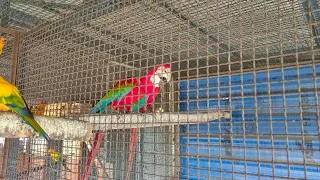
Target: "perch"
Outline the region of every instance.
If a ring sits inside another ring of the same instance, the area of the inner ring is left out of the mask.
[[[173,125],[191,124],[200,123],[205,123],[212,120],[216,120],[220,118],[224,118],[228,119],[232,117],[230,112],[216,111],[215,112],[211,111],[211,112],[192,114],[182,113],[178,113],[144,114],[126,114],[104,115],[93,115],[81,117],[79,119],[84,121],[88,121],[93,124],[93,130],[99,130],[99,129],[103,130],[118,129],[137,128],[154,127],[158,126]]]
[[[37,115],[34,116],[35,119],[50,137],[51,139],[56,140],[74,140],[85,141],[89,140],[92,134],[92,125],[88,122],[79,121],[56,117]],[[23,121],[17,114],[9,112],[0,112],[0,137],[13,138],[18,138],[29,137],[34,135],[38,135],[30,126],[23,122]]]
[[[79,120],[72,120],[64,118],[39,115],[34,116],[36,120],[53,140],[74,140],[85,141],[89,140],[92,134],[92,130],[101,130],[105,131],[113,129],[118,129],[139,128],[172,125],[203,123],[221,118],[230,118],[231,114],[228,112],[216,111],[218,112],[200,113],[195,114],[179,113],[133,114],[102,115],[92,115],[92,114],[80,117]],[[30,126],[23,122],[23,121],[17,114],[9,112],[0,112],[0,137],[13,138],[29,137],[37,134]],[[104,124],[103,126],[99,126],[99,124]]]

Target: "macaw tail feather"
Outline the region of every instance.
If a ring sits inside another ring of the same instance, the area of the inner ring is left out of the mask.
[[[48,141],[49,145],[51,143],[51,139],[50,138],[46,133],[41,127],[34,119],[24,115],[21,115],[21,118],[29,125],[37,132]]]
[[[98,111],[97,107],[93,107],[91,111],[91,113],[95,113],[98,112]]]
[[[108,106],[102,106],[99,104],[96,105],[96,106],[92,108],[91,113],[96,113],[100,111],[100,113],[102,113],[106,112],[110,110],[110,107]]]
[[[100,111],[101,110],[102,112],[102,108],[98,107],[100,106],[96,106],[92,108],[91,113],[96,113]]]
[[[34,119],[33,115],[29,110],[27,107],[21,107],[15,104],[7,104],[5,105],[14,112],[20,115],[21,118],[30,126],[37,132],[47,140],[49,144],[51,143],[51,139],[50,138],[45,132],[42,128]]]

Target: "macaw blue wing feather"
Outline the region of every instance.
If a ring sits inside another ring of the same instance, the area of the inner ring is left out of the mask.
[[[142,96],[144,97],[140,99],[134,103],[133,104],[131,108],[132,113],[133,112],[137,112],[148,103],[147,102],[149,96],[147,94],[146,96]]]

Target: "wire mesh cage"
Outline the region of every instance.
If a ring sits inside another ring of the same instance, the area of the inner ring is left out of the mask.
[[[10,29],[2,28],[0,30],[0,73],[2,77],[8,81],[9,81],[13,82],[15,78],[14,77],[16,76],[16,72],[12,70],[15,65],[16,67],[17,62],[18,44],[18,34]],[[9,146],[9,142],[8,140],[5,144],[5,139],[6,138],[0,137],[0,167],[1,169],[0,174],[0,178],[1,178],[5,176],[5,172],[7,168],[7,164],[6,164],[4,159],[7,159],[8,155],[7,150]]]
[[[227,0],[223,1],[189,0],[170,1],[162,0],[103,0],[88,1],[76,0],[38,0],[0,0],[0,5],[3,10],[0,14],[0,28],[15,32],[17,39],[15,45],[12,39],[7,42],[0,57],[0,74],[17,86],[36,119],[52,139],[50,146],[44,138],[29,134],[19,140],[7,135],[5,141],[8,147],[3,149],[4,159],[3,167],[7,179],[157,179],[161,180],[174,179],[320,179],[319,112],[318,92],[320,71],[319,0]],[[49,148],[63,155],[56,162]],[[68,138],[60,134],[70,131]]]

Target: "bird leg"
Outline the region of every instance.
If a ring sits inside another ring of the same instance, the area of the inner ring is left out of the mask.
[[[144,113],[148,113],[148,112],[152,113],[153,111],[153,105],[151,104],[147,104],[139,110],[141,111],[139,112]]]
[[[153,112],[153,104],[149,104],[147,105],[150,111]]]
[[[148,109],[147,110],[147,105],[143,105],[145,106],[143,107],[139,110],[141,113],[146,113]]]

